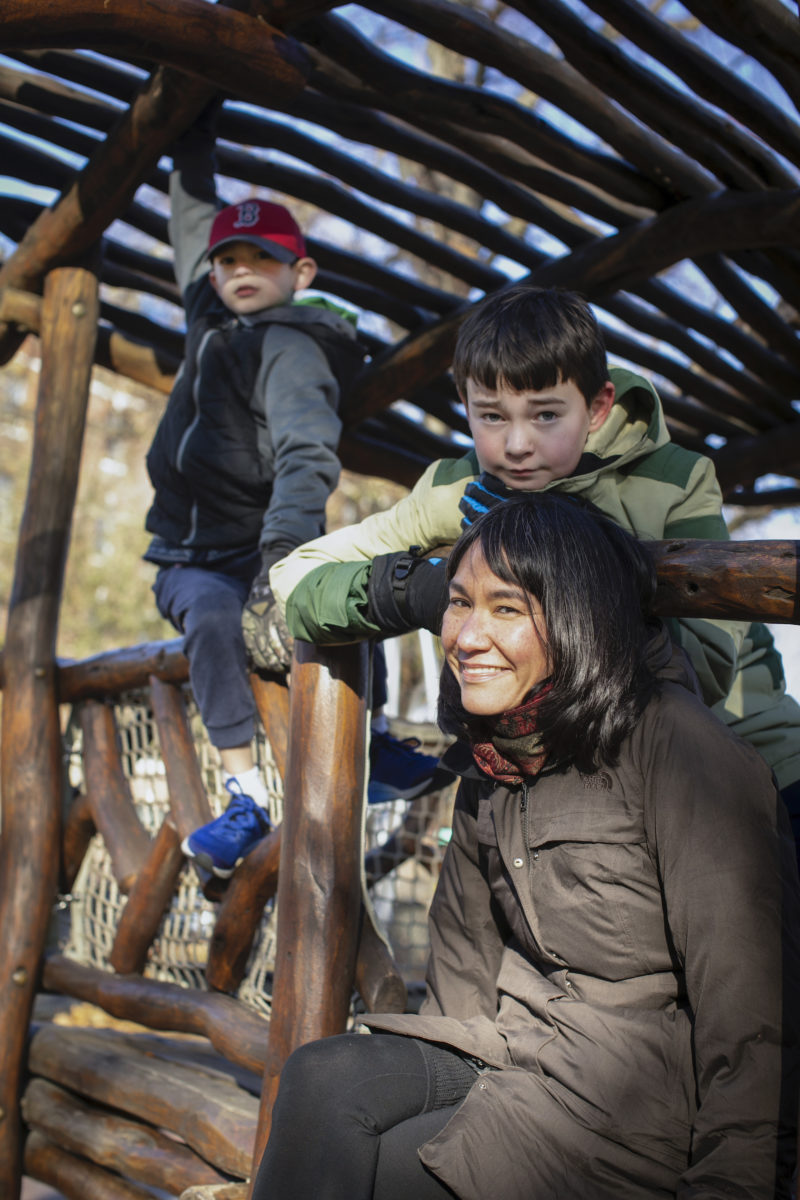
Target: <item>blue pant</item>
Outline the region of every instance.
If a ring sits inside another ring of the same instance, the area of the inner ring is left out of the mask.
[[[249,671],[241,628],[241,616],[252,582],[263,564],[258,550],[225,560],[224,567],[178,565],[159,568],[153,587],[158,610],[184,637],[184,650],[188,661],[192,690],[211,743],[220,750],[247,744],[253,739],[256,726],[256,709],[249,681]],[[385,659],[379,644],[376,648],[373,670],[373,708],[380,708],[386,703]]]
[[[261,567],[261,555],[257,550],[232,560],[226,560],[224,570],[198,566],[178,565],[160,568],[153,586],[159,613],[184,635],[184,650],[188,661],[192,690],[211,743],[220,750],[248,744],[255,733],[256,708],[249,680],[249,673],[241,627],[242,610],[253,580]]]

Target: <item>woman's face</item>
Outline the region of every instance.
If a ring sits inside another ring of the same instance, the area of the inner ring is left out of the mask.
[[[487,566],[481,547],[476,542],[462,559],[450,584],[450,599],[444,617],[441,637],[447,662],[459,683],[462,703],[467,712],[476,715],[495,715],[519,706],[535,686],[549,675],[546,627],[539,602],[518,586],[501,581]]]

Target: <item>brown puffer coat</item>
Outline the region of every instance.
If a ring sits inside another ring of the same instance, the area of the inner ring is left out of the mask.
[[[420,1150],[421,1159],[463,1200],[647,1200],[659,1197],[766,1200],[787,1196],[797,1135],[800,897],[788,824],[768,770],[758,754],[732,734],[681,686],[667,682],[623,747],[619,765],[592,775],[547,770],[518,790],[496,785],[468,766],[456,804],[452,837],[432,907],[428,995],[419,1016],[369,1016],[366,1024],[459,1048],[502,1070],[482,1074],[446,1128]]]

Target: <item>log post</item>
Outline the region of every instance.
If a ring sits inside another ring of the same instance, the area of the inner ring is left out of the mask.
[[[110,965],[120,974],[140,973],[144,968],[148,952],[175,891],[184,862],[180,838],[171,819],[168,815],[153,840],[151,852],[138,873],[118,922],[115,938],[109,958]]]
[[[282,781],[285,780],[287,755],[289,722],[289,692],[286,682],[265,678],[253,673],[249,677],[258,713],[267,738],[270,744],[277,769]]]
[[[0,1083],[0,1196],[13,1200],[19,1196],[22,1163],[19,1100],[22,1066],[39,967],[58,879],[62,788],[61,741],[57,696],[55,647],[60,600],[80,461],[99,310],[97,277],[85,268],[67,267],[50,272],[45,284],[41,340],[42,362],[28,491],[21,524],[7,626],[0,782],[3,799],[3,823],[0,844],[0,930],[0,1041],[5,1053]]]
[[[114,876],[121,892],[127,895],[150,852],[151,839],[139,820],[121,760],[118,732],[113,710],[110,705],[90,700],[79,706],[79,717],[83,738],[83,759],[87,793],[94,824],[103,837],[111,859]]]
[[[96,831],[96,827],[88,798],[85,794],[79,794],[74,797],[65,819],[62,839],[61,856],[61,884],[64,891],[69,893],[74,883],[90,842]]]
[[[211,819],[212,813],[203,783],[191,733],[183,695],[180,687],[151,676],[149,681],[152,706],[158,729],[162,757],[166,773],[172,817],[181,840]]]
[[[278,927],[272,1010],[258,1129],[253,1158],[253,1178],[267,1141],[280,1072],[290,1053],[301,1044],[345,1030],[353,987],[360,911],[360,866],[366,742],[366,720],[369,652],[367,645],[318,648],[298,641],[295,646],[290,695],[290,739],[285,785],[285,804],[278,890]]]
[[[221,900],[214,929],[209,944],[205,978],[210,988],[233,994],[241,982],[266,903],[275,896],[278,884],[283,826],[279,826],[261,840],[237,867]]]
[[[676,540],[651,543],[659,584],[654,608],[662,616],[757,620],[780,623],[800,623],[800,601],[798,597],[798,568],[800,543],[793,541],[734,541]]]

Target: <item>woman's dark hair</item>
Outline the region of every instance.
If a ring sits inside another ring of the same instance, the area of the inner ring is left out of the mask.
[[[479,544],[488,568],[503,581],[518,586],[539,601],[545,619],[552,686],[537,709],[537,727],[551,763],[571,762],[587,772],[616,762],[621,742],[633,729],[657,682],[646,661],[646,646],[653,632],[647,621],[656,587],[655,568],[646,547],[587,502],[550,492],[523,494],[493,507],[460,536],[449,557],[448,578],[452,578],[466,553]],[[462,708],[458,683],[447,665],[442,672],[438,717],[443,731],[471,740],[475,720]]]
[[[588,406],[609,379],[605,342],[599,326],[586,300],[573,292],[518,285],[491,295],[471,312],[461,325],[453,357],[452,374],[459,394],[465,399],[468,378],[492,392],[503,384],[514,391],[546,389],[562,382],[574,382]]]

